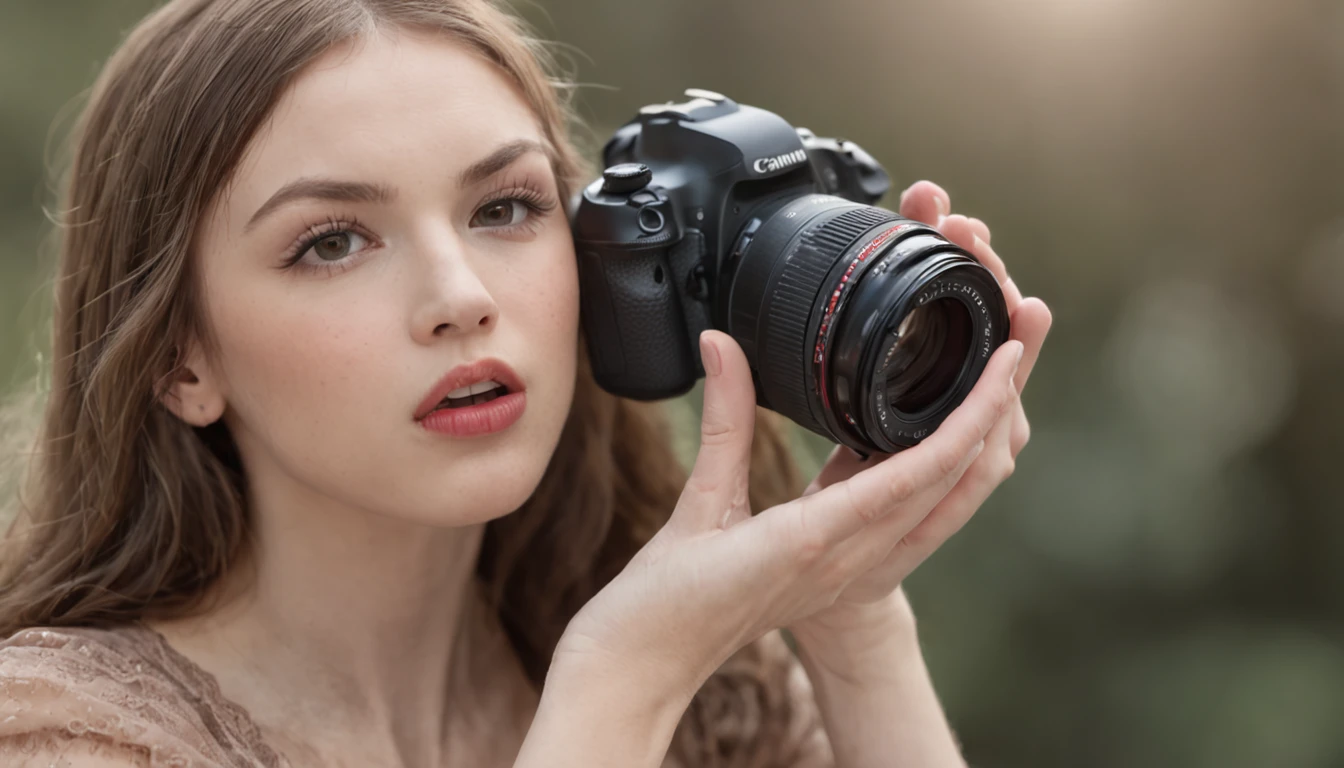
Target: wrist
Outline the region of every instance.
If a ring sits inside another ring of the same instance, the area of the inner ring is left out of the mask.
[[[629,716],[654,725],[665,726],[670,734],[690,703],[697,688],[669,670],[670,664],[647,668],[604,661],[570,658],[553,663],[548,671],[543,692],[543,700],[548,694],[568,707],[577,696],[598,704],[606,703],[628,712]]]
[[[920,658],[915,615],[902,589],[898,588],[885,598],[871,603],[839,603],[788,628],[799,646],[800,656],[811,665],[836,677],[857,682],[891,670],[892,664],[900,664],[911,657]]]
[[[547,674],[538,708],[515,766],[545,766],[549,768],[603,766],[661,766],[678,724],[692,698],[677,686],[668,686],[656,679],[612,666],[566,660],[552,664]]]

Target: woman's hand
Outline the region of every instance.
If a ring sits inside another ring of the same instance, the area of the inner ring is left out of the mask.
[[[962,247],[993,272],[1004,292],[1011,323],[1011,338],[1024,344],[1025,354],[1015,376],[1012,402],[987,434],[984,450],[931,512],[896,543],[878,565],[850,583],[833,604],[789,628],[812,655],[836,665],[835,656],[862,651],[864,635],[878,642],[884,634],[909,625],[913,618],[899,586],[903,579],[936,549],[964,525],[995,488],[1013,473],[1016,457],[1029,440],[1029,424],[1018,396],[1030,375],[1051,324],[1051,313],[1038,298],[1023,299],[1000,257],[990,248],[990,230],[981,220],[951,214],[948,194],[932,182],[921,181],[908,188],[901,198],[900,214],[936,226],[948,239]],[[876,465],[899,459],[881,454],[862,460],[850,450],[838,446],[803,495],[818,493]]]
[[[1011,413],[1018,393],[1013,381],[1024,347],[1014,339],[997,350],[972,392],[929,438],[895,457],[854,471],[805,496],[752,515],[748,505],[748,471],[756,402],[750,369],[741,348],[723,332],[707,331],[699,339],[707,373],[700,449],[691,476],[668,522],[629,564],[575,615],[558,645],[551,667],[599,683],[651,690],[687,703],[702,683],[738,649],[776,628],[793,624],[830,607],[856,583],[862,584],[956,487],[988,441],[999,440],[991,431]]]

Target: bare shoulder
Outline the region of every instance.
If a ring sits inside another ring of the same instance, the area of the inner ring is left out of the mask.
[[[78,627],[35,627],[19,631],[0,642],[0,764],[44,766],[149,766],[151,753],[159,765],[164,757],[183,765],[210,764],[212,738],[179,682],[145,648],[149,640],[137,631]]]
[[[834,758],[808,676],[780,632],[774,631],[739,650],[701,687],[678,726],[665,768],[704,766],[708,768],[833,768]]]

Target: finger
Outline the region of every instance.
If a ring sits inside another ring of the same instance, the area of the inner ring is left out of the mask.
[[[896,454],[875,453],[865,459],[847,446],[837,444],[816,477],[805,492],[805,496],[848,478],[865,468],[872,466]]]
[[[695,530],[703,530],[711,526],[723,526],[734,513],[749,515],[748,482],[756,400],[749,365],[739,345],[728,335],[719,331],[704,331],[700,338],[702,360],[706,370],[700,448],[685,491],[674,515]]]
[[[976,461],[924,519],[898,540],[890,551],[887,560],[903,574],[910,573],[964,526],[995,489],[1014,472],[1015,464],[1009,446],[1014,414],[1012,407],[999,420],[986,438],[984,450]]]
[[[1012,315],[1011,322],[1012,329],[1011,336],[1024,344],[1024,357],[1015,377],[1015,382],[1018,392],[1022,391],[1037,361],[1044,342],[1052,325],[1052,314],[1046,305],[1039,299],[1033,297],[1023,300]]]
[[[902,194],[898,213],[906,218],[922,222],[937,227],[943,217],[951,211],[950,196],[940,186],[930,181],[918,181],[909,187]]]
[[[1030,440],[1030,425],[1020,401],[1015,409],[1013,425],[1010,440],[1011,454],[1015,460]]]
[[[978,261],[993,272],[996,278],[1004,288],[1006,292],[1011,289],[1015,295],[1014,307],[1021,301],[1022,295],[1008,273],[1005,262],[990,245],[989,242],[977,236],[972,243],[971,251]]]
[[[991,241],[991,233],[987,224],[978,218],[972,217],[968,217],[976,236],[988,243]]]
[[[842,547],[852,547],[852,551],[842,555],[852,568],[860,573],[876,567],[889,560],[891,554],[905,537],[924,525],[942,500],[962,481],[967,473],[972,470],[999,428],[997,423],[985,440],[976,444],[963,458],[957,469],[923,492],[907,506],[917,517],[897,512],[887,516],[875,523],[861,535],[852,536]]]
[[[1023,301],[1014,314],[1012,322],[1012,336],[1024,343],[1024,357],[1015,377],[1015,385],[1019,393],[1023,391],[1037,361],[1045,339],[1052,324],[1052,316],[1047,306],[1037,298],[1028,298]],[[1009,442],[1011,456],[1015,459],[1026,446],[1030,438],[1030,425],[1020,401],[1015,409],[1015,414]]]
[[[848,538],[871,523],[904,506],[919,493],[955,471],[969,452],[986,437],[1016,392],[1010,383],[1022,352],[1021,342],[1010,340],[997,351],[966,400],[924,441],[893,458],[783,507],[776,514],[764,513],[755,519],[793,527],[785,536],[796,535],[798,546],[812,553],[819,553]]]
[[[876,559],[869,562],[883,562],[890,559],[891,554],[910,536],[920,537],[929,533],[945,532],[939,544],[958,530],[975,510],[970,510],[960,521],[953,519],[944,524],[930,521],[934,517],[944,498],[958,486],[968,482],[985,482],[987,476],[1003,470],[1005,460],[1007,472],[1011,474],[1014,455],[1010,451],[1011,435],[1016,411],[1020,411],[1020,401],[1014,389],[1010,394],[1008,405],[977,449],[968,454],[966,463],[951,481],[919,501],[918,508],[930,511],[925,517],[901,525],[897,524],[895,515],[880,521],[863,536],[855,536],[855,540],[872,539]],[[908,565],[912,571],[918,560]]]
[[[990,246],[985,235],[989,232],[982,222],[959,214],[953,214],[946,217],[940,231],[946,238],[970,252],[973,257],[993,273],[1003,292],[1010,313],[1014,311],[1022,299],[1021,293],[1009,275],[1004,262]]]
[[[946,238],[957,245],[969,251],[974,251],[974,242],[978,234],[975,227],[969,218],[961,214],[952,214],[945,217],[942,224],[939,228],[940,233]]]

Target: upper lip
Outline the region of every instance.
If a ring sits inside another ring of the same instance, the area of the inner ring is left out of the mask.
[[[413,415],[416,420],[421,419],[434,409],[450,392],[461,387],[488,380],[493,380],[505,386],[510,393],[523,391],[524,387],[521,379],[508,364],[496,358],[484,358],[479,360],[453,368],[438,381],[421,402]]]

